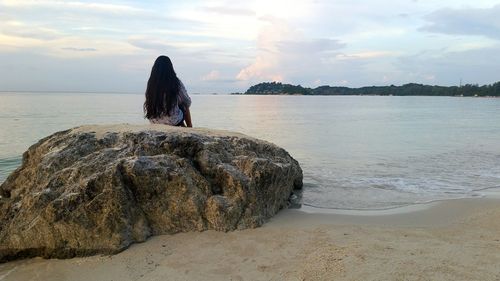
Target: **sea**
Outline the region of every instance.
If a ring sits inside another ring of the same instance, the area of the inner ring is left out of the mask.
[[[317,208],[355,210],[379,210],[450,199],[480,197],[493,190],[500,190],[500,98],[444,97],[358,96],[261,96],[239,95],[192,95],[192,117],[194,126],[235,131],[272,142],[286,149],[300,164],[304,173],[304,188],[298,199],[302,205]],[[20,165],[23,152],[39,139],[55,132],[84,124],[104,124],[117,123],[146,124],[142,110],[143,94],[95,93],[52,93],[2,92],[0,96],[0,183]]]

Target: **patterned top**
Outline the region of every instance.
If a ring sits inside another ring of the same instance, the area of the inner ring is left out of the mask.
[[[159,118],[155,118],[149,119],[150,123],[155,124],[160,124],[171,125],[173,126],[177,125],[184,120],[184,115],[181,109],[181,107],[185,108],[189,108],[191,104],[191,99],[188,94],[183,83],[179,80],[180,84],[179,85],[179,92],[177,101],[177,105],[172,110],[170,115],[165,114]]]

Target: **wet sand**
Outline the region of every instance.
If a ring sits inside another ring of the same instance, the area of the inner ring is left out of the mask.
[[[261,228],[225,233],[210,231],[199,233],[185,233],[153,237],[144,243],[132,245],[128,250],[113,256],[98,256],[60,260],[46,260],[39,258],[0,264],[0,280],[116,280],[323,280],[500,280],[500,198],[486,199],[467,199],[453,200],[384,211],[334,211],[328,212],[309,208],[284,210]]]

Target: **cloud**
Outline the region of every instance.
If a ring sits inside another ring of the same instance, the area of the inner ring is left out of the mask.
[[[202,81],[211,81],[218,80],[220,77],[220,72],[216,70],[212,70],[201,78]]]
[[[262,56],[257,56],[252,64],[240,70],[235,79],[242,80],[258,80],[271,81],[282,82],[284,79],[284,75],[279,73],[279,70],[277,70],[277,66],[273,59],[269,60]]]
[[[498,81],[498,65],[500,65],[500,56],[497,55],[500,53],[500,43],[495,46],[462,51],[455,51],[451,52],[444,49],[427,50],[411,56],[406,56],[400,57],[395,65],[400,73],[398,80],[411,82],[432,83],[430,82],[446,85],[458,85],[461,78],[466,83],[489,84]]]
[[[182,27],[196,24],[196,20],[183,19],[177,14],[165,14],[165,7],[161,4],[157,5],[153,8],[150,8],[146,5],[140,2],[135,2],[134,5],[130,4],[113,4],[94,2],[81,1],[27,0],[20,1],[14,0],[0,0],[0,21],[20,21],[28,23],[29,27],[44,27],[52,29],[65,34],[78,35],[93,35],[126,34],[136,32],[145,32],[145,30],[153,30],[164,29],[164,26],[168,25],[169,29],[177,29]]]
[[[223,76],[220,71],[216,70],[211,70],[211,71],[201,77],[201,81],[207,82],[226,83],[233,83],[239,81],[235,79],[227,77],[228,76]]]
[[[164,51],[170,49],[175,48],[175,47],[164,40],[160,40],[155,38],[137,37],[131,37],[126,41],[130,44],[135,47],[143,49],[159,51],[162,50]]]
[[[445,34],[458,35],[469,35],[484,36],[498,40],[500,40],[500,5],[496,5],[491,8],[472,8],[452,9],[448,8],[439,10],[432,13],[425,18],[429,23],[421,28],[419,29],[422,31]]]
[[[252,10],[248,9],[238,8],[234,8],[223,6],[216,6],[212,7],[203,7],[202,10],[207,12],[214,13],[221,15],[240,16],[255,16],[256,12]]]
[[[21,50],[20,55],[16,56],[0,52],[0,73],[2,90],[41,91],[117,91],[141,93],[146,85],[147,79],[148,71],[125,72],[118,67],[121,63],[133,61],[140,58],[136,56],[115,56],[99,57],[101,56],[63,58],[27,52],[27,50]]]
[[[262,80],[283,81],[283,75],[279,69],[279,65],[281,57],[280,56],[277,44],[281,41],[292,37],[293,35],[290,26],[284,21],[269,17],[264,19],[268,24],[261,29],[257,38],[256,47],[257,53],[252,63],[240,70],[236,77],[239,80]]]
[[[276,42],[276,46],[280,52],[291,53],[298,53],[302,54],[311,53],[318,53],[322,52],[335,51],[342,48],[347,45],[335,39],[319,38],[321,39],[305,39],[301,41],[285,40],[280,41]]]
[[[136,47],[147,50],[151,50],[162,53],[167,51],[171,51],[175,50],[179,52],[187,52],[195,50],[202,48],[210,47],[211,45],[210,43],[187,41],[179,41],[158,39],[157,37],[147,36],[130,36],[127,42],[133,46]]]
[[[124,15],[135,15],[146,12],[145,10],[128,5],[112,4],[107,4],[95,2],[66,1],[34,0],[24,0],[20,1],[16,0],[3,0],[1,5],[8,8],[27,9],[36,9],[41,8],[45,10],[49,9],[53,10],[76,11],[82,11]]]
[[[396,54],[395,52],[385,51],[367,51],[363,52],[353,53],[348,54],[342,53],[336,55],[335,58],[341,60],[346,60],[369,59],[382,57],[395,56]]]
[[[236,76],[237,80],[252,81],[260,81],[264,80],[277,81],[284,81],[298,72],[302,72],[319,67],[326,57],[330,57],[336,51],[347,46],[339,40],[327,38],[308,38],[301,32],[286,21],[269,16],[265,16],[260,19],[267,23],[260,31],[256,44],[256,54],[253,62],[249,65],[241,69]]]
[[[64,37],[62,33],[50,28],[31,26],[25,23],[18,21],[8,21],[4,22],[0,22],[0,33],[4,34],[9,36],[40,40],[53,40],[58,39]]]
[[[85,48],[69,47],[64,47],[60,49],[64,50],[80,52],[93,52],[98,50],[94,48]]]

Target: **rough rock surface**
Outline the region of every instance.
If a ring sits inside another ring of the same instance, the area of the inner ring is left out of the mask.
[[[131,243],[144,241],[152,235],[213,229],[223,231],[258,227],[286,205],[292,190],[302,187],[302,172],[298,163],[285,150],[267,142],[230,132],[180,128],[158,125],[111,125],[107,126],[84,126],[56,133],[41,140],[24,153],[22,166],[12,173],[0,187],[0,261],[36,256],[64,258],[83,255],[116,253],[128,247]]]

